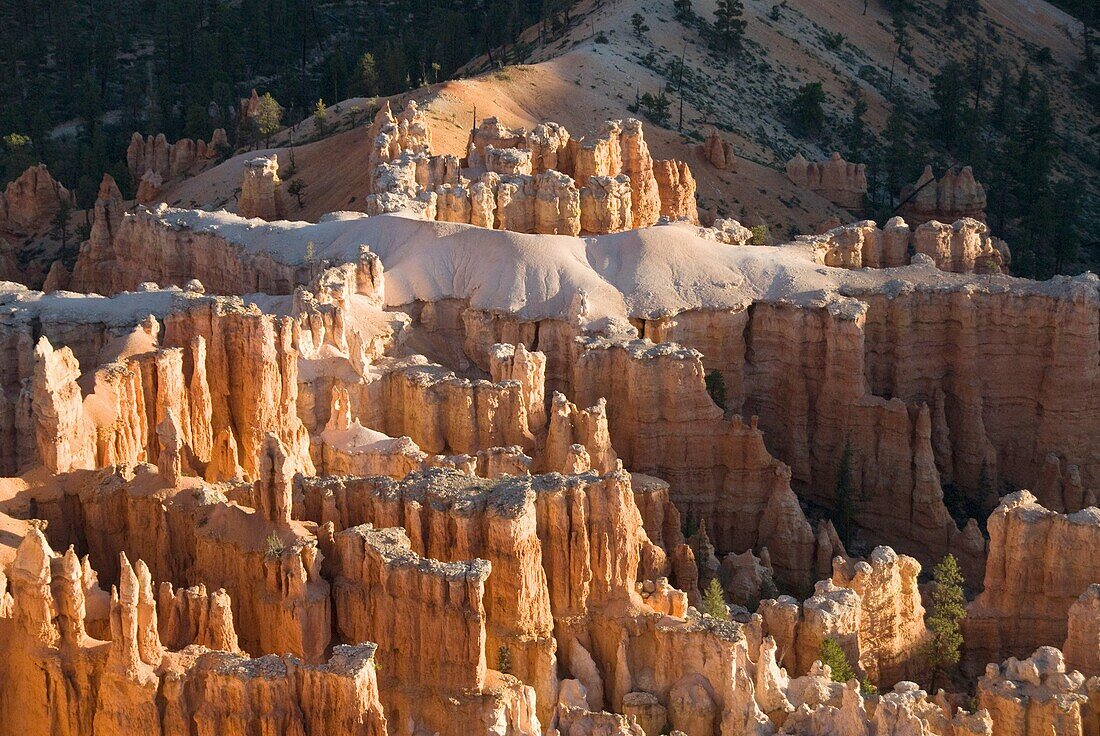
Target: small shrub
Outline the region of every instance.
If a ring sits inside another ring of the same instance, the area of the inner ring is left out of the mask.
[[[597,33],[593,41],[598,44],[608,44],[609,40],[606,34],[602,31]]]
[[[837,32],[836,33],[824,32],[821,37],[822,42],[829,50],[836,50],[840,49],[846,39],[843,33]]]
[[[498,650],[498,655],[497,670],[504,674],[511,674],[511,664],[510,651],[507,645],[502,644]]]
[[[759,224],[751,227],[752,237],[750,243],[753,245],[768,245],[770,240],[770,232],[768,226],[765,224]]]
[[[284,545],[277,533],[272,532],[265,538],[265,557],[280,557],[284,549]]]

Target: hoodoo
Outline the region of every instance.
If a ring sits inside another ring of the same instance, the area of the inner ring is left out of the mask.
[[[1096,82],[1087,58],[1066,71],[1090,38],[1072,2],[950,3],[928,14],[881,3],[619,3],[489,4],[473,24],[437,3],[327,1],[298,18],[279,3],[208,3],[188,14],[119,0],[107,25],[93,2],[72,0],[70,13],[5,17],[0,36],[19,94],[0,115],[12,132],[0,144],[0,279],[0,333],[0,736],[253,736],[1100,736],[1100,281],[1075,246],[1096,205],[1095,160],[1080,154],[1096,113],[1074,97]]]

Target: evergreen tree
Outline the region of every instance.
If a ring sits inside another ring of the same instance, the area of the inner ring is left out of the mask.
[[[822,664],[830,666],[832,681],[840,683],[846,683],[856,678],[856,674],[840,644],[833,637],[826,637],[822,642],[819,658]]]
[[[929,677],[929,692],[935,692],[937,681],[939,677],[950,673],[960,660],[962,642],[961,622],[966,616],[966,601],[963,588],[965,581],[954,555],[949,554],[933,568],[932,603],[926,619],[930,635],[923,649]]]
[[[717,0],[717,6],[715,12],[714,30],[721,48],[728,50],[740,51],[746,23],[742,18],[743,12],[743,0]]]
[[[889,194],[891,208],[895,198],[899,196],[902,188],[908,181],[913,162],[911,145],[909,138],[909,127],[902,113],[900,104],[895,104],[884,129],[885,145],[883,153],[883,165],[886,186]]]
[[[864,118],[868,108],[866,103],[860,96],[854,104],[851,116],[846,124],[842,135],[846,149],[845,154],[850,161],[859,162],[863,160],[868,146],[870,136]]]
[[[834,494],[834,505],[832,519],[838,534],[846,547],[850,545],[856,526],[856,518],[858,511],[858,502],[851,477],[852,453],[852,445],[850,436],[846,439],[841,458],[838,464],[836,482]]]
[[[259,100],[258,111],[256,118],[257,132],[265,139],[265,146],[270,147],[270,136],[279,129],[284,114],[284,110],[270,93],[266,92]]]
[[[354,80],[354,87],[355,91],[362,95],[369,96],[373,96],[376,92],[378,77],[374,55],[368,52],[361,55],[357,61]]]
[[[682,22],[685,21],[690,21],[694,16],[692,0],[674,0],[675,15],[676,19]]]
[[[638,13],[634,13],[631,17],[631,23],[634,35],[641,40],[643,34],[649,31],[649,27],[645,23],[644,17]]]
[[[825,113],[823,105],[826,98],[821,81],[803,84],[797,91],[790,104],[790,114],[797,130],[800,134],[810,136],[816,135],[822,131],[825,123]]]
[[[896,61],[900,60],[907,60],[912,50],[912,43],[908,33],[908,28],[904,13],[899,12],[893,17],[892,24],[893,40],[896,48],[891,63],[889,82],[889,87],[892,91],[893,87]]]
[[[957,152],[964,125],[965,115],[965,103],[967,94],[964,70],[958,62],[950,61],[932,78],[932,97],[936,106],[933,130],[934,134],[950,152]]]
[[[723,376],[718,370],[713,370],[706,373],[705,378],[705,385],[707,391],[714,403],[724,410],[726,409],[726,389]]]
[[[323,135],[326,130],[328,113],[327,112],[327,107],[322,99],[318,99],[313,107],[312,113],[315,121],[318,132]]]
[[[725,602],[724,593],[721,585],[717,578],[712,578],[704,593],[702,603],[702,612],[720,620],[729,620],[729,611]]]

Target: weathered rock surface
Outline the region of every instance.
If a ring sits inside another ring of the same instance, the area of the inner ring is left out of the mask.
[[[75,207],[74,195],[51,176],[45,165],[40,164],[28,168],[17,178],[9,182],[0,196],[0,230],[5,230],[18,234],[34,233],[49,227],[53,219],[62,209]]]
[[[989,519],[989,553],[983,590],[971,605],[965,630],[968,658],[973,666],[1010,656],[1025,656],[1027,652],[1042,646],[1061,646],[1069,637],[1073,641],[1072,656],[1088,667],[1089,660],[1080,637],[1088,637],[1088,592],[1100,573],[1093,558],[1076,551],[1091,549],[1100,537],[1100,511],[1093,506],[1068,515],[1045,509],[1027,490],[1005,496]],[[1073,638],[1067,629],[1073,611]],[[1028,575],[1018,574],[1021,569],[1029,569]],[[1078,603],[1084,593],[1084,603]]]
[[[285,219],[287,211],[278,174],[279,165],[277,156],[273,154],[268,157],[260,157],[248,160],[245,164],[240,196],[237,206],[237,213],[246,218],[258,218],[271,221]]]
[[[924,170],[916,183],[902,189],[899,213],[916,228],[928,221],[953,222],[960,219],[969,218],[984,222],[987,202],[985,188],[975,180],[970,166],[965,166],[957,171],[953,168],[945,172],[942,178],[936,180],[930,164]]]
[[[721,137],[717,129],[712,129],[706,140],[695,148],[700,156],[717,169],[736,171],[736,157],[729,142]]]
[[[798,186],[815,192],[838,205],[849,210],[858,211],[864,209],[864,201],[867,191],[866,165],[861,163],[853,163],[845,161],[840,154],[834,152],[827,161],[819,162],[808,162],[800,153],[787,162],[786,171],[788,178]]]

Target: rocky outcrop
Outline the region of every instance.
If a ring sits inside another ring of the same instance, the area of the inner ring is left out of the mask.
[[[925,674],[920,650],[928,637],[917,579],[922,566],[914,559],[904,555],[897,555],[890,547],[877,547],[866,561],[852,562],[839,557],[834,562],[833,581],[836,585],[854,590],[860,597],[858,640],[859,644],[859,664],[870,680],[880,686],[891,686],[900,680],[915,679]]]
[[[246,218],[258,218],[270,221],[285,219],[287,211],[278,174],[278,157],[273,153],[271,156],[254,158],[245,162],[240,196],[237,206],[237,213]]]
[[[743,226],[736,220],[725,218],[717,218],[710,227],[700,227],[699,232],[700,236],[704,238],[729,245],[747,245],[753,238],[753,232],[748,228]]]
[[[208,161],[215,159],[228,148],[227,139],[224,129],[216,129],[210,142],[185,138],[170,144],[163,134],[151,135],[143,138],[140,133],[133,133],[126,154],[127,166],[133,182],[140,182],[151,174],[166,182],[194,172]],[[138,197],[141,202],[152,201]]]
[[[1081,673],[1067,670],[1062,653],[1054,647],[1040,647],[1030,657],[1020,660],[1011,657],[1001,665],[989,664],[978,682],[978,704],[990,714],[993,726],[993,734],[1011,736],[1031,734],[1037,730],[1059,736],[1082,736],[1094,732],[1100,725],[1100,710],[1095,699],[1100,696],[1100,679],[1094,677],[1087,681]]]
[[[334,608],[339,634],[351,641],[378,639],[382,644],[381,658],[392,665],[382,671],[379,683],[382,700],[391,717],[408,717],[420,726],[441,734],[462,734],[475,724],[506,723],[508,727],[496,733],[536,736],[541,729],[534,713],[534,692],[513,678],[489,678],[486,661],[485,583],[491,572],[491,563],[482,559],[448,563],[426,559],[413,552],[409,538],[402,529],[378,529],[362,525],[341,531],[335,536]]]
[[[965,166],[958,170],[954,168],[947,170],[941,179],[936,179],[930,165],[924,169],[916,184],[903,188],[898,213],[916,228],[931,220],[947,222],[968,218],[984,222],[987,199],[984,187],[975,180],[970,166]]]
[[[1083,612],[1077,601],[1099,577],[1096,565],[1090,557],[1076,554],[1071,550],[1089,549],[1100,537],[1100,509],[1090,508],[1066,515],[1045,509],[1027,490],[1005,496],[989,519],[989,552],[983,590],[970,607],[965,630],[968,659],[975,666],[1009,656],[1022,656],[1040,646],[1062,646],[1069,634],[1067,622],[1074,605],[1078,614]],[[1080,635],[1081,618],[1075,618],[1074,635]],[[1024,567],[1030,571],[1026,577],[1017,573]],[[1082,653],[1074,647],[1074,658]]]
[[[542,234],[563,235],[578,235],[581,228],[581,199],[580,194],[570,177],[555,171],[545,171],[536,177],[536,194],[534,218],[535,222],[535,232]]]
[[[1089,586],[1069,609],[1067,637],[1063,649],[1068,665],[1082,672],[1087,676],[1100,675],[1100,584],[1093,583]]]
[[[496,148],[490,144],[486,146],[484,154],[485,160],[485,170],[503,176],[529,175],[533,174],[532,165],[532,155],[530,151],[516,148]]]
[[[617,455],[627,467],[667,479],[671,485],[670,495],[682,513],[708,521],[708,532],[721,554],[768,547],[776,574],[784,585],[807,586],[813,573],[816,539],[790,487],[790,469],[770,456],[755,421],[747,425],[738,417],[726,421],[705,390],[703,365],[697,352],[669,344],[655,345],[646,341],[619,341],[582,337],[576,341],[569,391],[579,406],[597,402],[601,396],[624,397],[608,404],[608,425]]]
[[[590,233],[609,233],[629,229],[633,224],[632,195],[629,178],[624,175],[612,176],[593,176],[588,179],[588,185],[581,189],[581,230]]]
[[[28,167],[18,178],[9,182],[0,196],[0,229],[23,235],[39,232],[49,227],[55,216],[61,211],[75,206],[75,196],[51,176],[44,164]]]
[[[913,246],[915,251],[929,256],[941,270],[963,273],[972,272],[988,273],[1005,271],[1009,260],[1003,243],[990,236],[988,228],[984,223],[970,217],[954,221],[953,226],[932,220],[918,226],[913,237]]]
[[[378,694],[372,644],[336,647],[327,663],[309,666],[290,654],[253,660],[233,651],[212,651],[170,622],[171,644],[183,643],[182,652],[166,644],[158,630],[158,617],[149,570],[140,559],[134,566],[121,554],[119,582],[109,595],[107,641],[95,639],[88,632],[99,625],[92,618],[93,601],[101,595],[94,572],[70,550],[64,556],[55,556],[38,527],[33,527],[20,546],[7,576],[0,572],[0,639],[6,655],[0,663],[0,708],[20,716],[0,724],[0,734],[108,734],[150,729],[173,736],[205,731],[240,735],[258,729],[305,733],[344,729],[372,736],[385,736],[387,723]]]
[[[813,191],[828,200],[848,210],[859,211],[864,209],[867,190],[866,164],[846,162],[839,153],[834,152],[827,161],[819,162],[809,162],[799,153],[786,163],[786,176],[797,186]]]
[[[664,215],[662,193],[654,173],[654,163],[643,136],[642,123],[635,119],[629,119],[622,122],[622,131],[620,136],[622,171],[630,180],[631,202],[631,211],[634,228],[649,227],[656,223],[660,216]],[[691,203],[694,204],[694,189],[691,190]],[[670,205],[679,208],[680,204]],[[682,166],[686,172],[686,165]]]
[[[736,171],[737,163],[735,154],[729,142],[723,139],[715,127],[703,142],[696,147],[696,153],[717,169],[722,170]]]
[[[271,294],[291,294],[296,285],[309,282],[309,267],[284,265],[265,253],[246,253],[217,233],[206,229],[180,229],[164,227],[162,217],[172,211],[163,204],[152,210],[140,209],[124,215],[116,231],[108,231],[93,227],[92,237],[82,245],[70,281],[70,289],[109,295],[125,290],[136,290],[142,283],[153,282],[165,286],[186,284],[193,279],[202,283],[204,289],[216,294],[234,294],[260,291]]]
[[[904,220],[899,217],[893,217],[880,230],[874,222],[869,220],[832,228],[821,235],[804,238],[812,245],[814,260],[829,266],[853,269],[866,267],[875,268],[887,268],[901,266],[909,262],[910,231]]]
[[[671,220],[684,220],[698,224],[699,218],[696,203],[696,184],[689,168],[685,162],[673,160],[654,161],[654,176],[658,186],[660,202],[660,215]]]
[[[606,121],[599,135],[575,139],[557,123],[542,123],[532,131],[507,129],[495,118],[487,118],[471,131],[464,170],[456,159],[452,166],[440,162],[448,157],[433,156],[422,136],[405,137],[386,105],[379,113],[372,128],[371,185],[367,210],[372,214],[410,210],[426,218],[528,233],[555,234],[602,233],[654,225],[661,216],[698,222],[695,200],[695,183],[686,164],[676,161],[653,162],[644,138],[640,121]],[[417,124],[426,130],[426,120]]]

